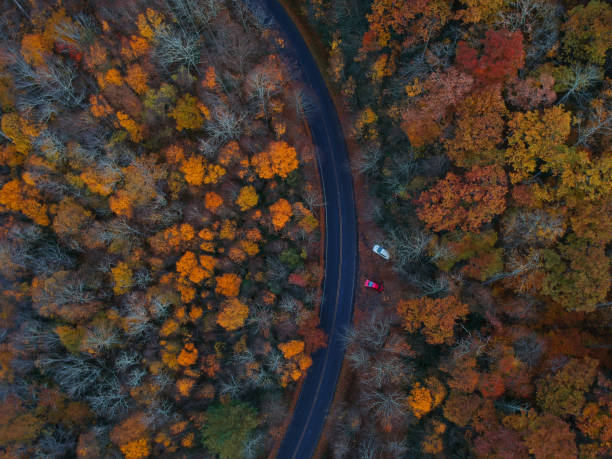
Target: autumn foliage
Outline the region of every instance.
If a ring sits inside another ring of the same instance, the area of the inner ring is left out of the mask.
[[[475,166],[463,176],[458,176],[451,172],[428,191],[422,193],[417,200],[419,218],[425,222],[427,226],[435,231],[450,230],[457,228],[467,231],[474,231],[490,221],[497,215],[503,213],[506,207],[505,196],[507,192],[507,181],[505,173],[499,166]]]
[[[221,310],[217,317],[217,323],[228,331],[234,330],[243,326],[248,315],[248,307],[236,298],[232,298],[225,301]]]
[[[610,2],[507,2],[500,0],[462,0],[455,2],[374,0],[363,8],[342,8],[337,2],[303,1],[300,12],[328,48],[330,76],[352,122],[348,131],[358,144],[351,156],[351,170],[355,178],[361,252],[378,243],[390,251],[390,260],[365,255],[365,276],[384,283],[384,292],[357,292],[352,328],[345,334],[346,364],[350,373],[350,388],[340,392],[332,410],[326,452],[333,456],[425,457],[592,458],[612,455],[610,431],[602,426],[610,421],[609,334],[604,324],[610,322],[610,272],[611,208],[610,113],[611,88],[609,69],[612,29]],[[293,204],[294,220],[301,218],[301,211]]]
[[[296,150],[285,141],[273,141],[268,146],[267,150],[261,152],[253,156],[251,163],[259,177],[266,179],[270,179],[276,176],[287,178],[288,174],[297,168],[298,164],[297,154]]]
[[[55,1],[3,4],[0,61],[0,309],[0,382],[2,386],[0,417],[0,457],[122,457],[127,458],[203,456],[241,457],[252,444],[254,455],[269,455],[272,445],[258,438],[278,438],[282,432],[284,404],[312,364],[311,354],[327,344],[327,335],[320,329],[317,307],[322,286],[320,272],[319,206],[311,205],[320,185],[306,118],[312,105],[279,52],[281,41],[276,32],[262,28],[255,11],[237,3],[175,2],[145,5],[130,1],[116,5]],[[278,346],[291,341],[302,343],[299,352],[286,359]],[[228,424],[244,430],[227,435]]]
[[[495,83],[516,75],[517,71],[523,68],[525,57],[523,45],[523,37],[520,31],[513,32],[502,30],[488,30],[482,42],[482,52],[479,56],[478,51],[472,48],[465,42],[461,41],[457,46],[457,62],[458,66],[473,76],[478,81],[485,84]]]
[[[437,344],[447,343],[452,341],[454,328],[458,321],[462,319],[468,312],[467,304],[462,303],[456,296],[448,296],[441,299],[432,299],[427,297],[411,300],[403,300],[398,303],[395,310],[402,319],[404,327],[410,332],[414,332],[420,330],[424,335],[428,343]]]

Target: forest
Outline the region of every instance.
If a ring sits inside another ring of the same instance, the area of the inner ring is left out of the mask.
[[[312,94],[283,52],[285,42],[256,0],[0,0],[0,458],[274,458],[305,376],[328,338],[318,322],[324,274],[325,203],[308,118],[315,108]],[[357,203],[360,258],[353,326],[344,332],[344,366],[316,458],[421,458],[594,459],[612,456],[612,302],[610,269],[612,249],[612,6],[604,0],[282,0],[316,55],[333,94],[349,149]],[[363,289],[364,277],[385,284],[382,293]],[[376,243],[390,251],[388,262],[371,252]]]
[[[311,355],[326,344],[327,337],[319,327],[318,311],[322,276],[322,199],[313,146],[305,119],[312,105],[306,90],[295,78],[291,64],[281,57],[282,40],[271,29],[263,12],[241,0],[98,1],[54,0],[0,1],[0,362],[0,457],[25,458],[267,457],[281,437],[293,397],[312,361]]]
[[[365,232],[370,244],[360,252],[362,276],[378,275],[386,291],[361,294],[356,301],[354,328],[347,333],[344,381],[338,391],[322,449],[328,457],[389,458],[403,457],[504,458],[599,458],[612,456],[612,417],[610,264],[612,232],[612,51],[612,7],[606,1],[550,0],[306,0],[291,3],[325,53],[328,79],[345,110],[345,129],[352,141],[352,166],[356,179],[368,189],[358,199],[360,232]],[[370,249],[377,242],[390,250],[392,259],[383,266]]]

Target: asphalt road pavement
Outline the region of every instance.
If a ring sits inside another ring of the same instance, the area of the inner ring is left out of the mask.
[[[281,53],[295,65],[299,77],[311,92],[314,108],[307,118],[317,152],[317,156],[325,203],[325,274],[320,318],[322,327],[329,336],[328,346],[313,355],[313,364],[307,374],[290,424],[277,455],[278,459],[311,458],[314,453],[334,396],[344,356],[342,336],[351,323],[357,270],[357,227],[352,176],[350,170],[346,145],[341,126],[331,97],[315,61],[297,28],[281,5],[275,0],[257,0],[274,22],[273,26],[279,31],[285,42]]]

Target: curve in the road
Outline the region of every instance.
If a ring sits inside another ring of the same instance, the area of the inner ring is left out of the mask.
[[[307,118],[314,143],[318,152],[317,157],[325,201],[325,273],[320,318],[322,327],[329,336],[328,346],[316,353],[303,385],[289,426],[277,455],[279,459],[311,458],[314,452],[333,399],[344,356],[342,336],[351,323],[357,266],[357,228],[352,178],[348,161],[347,149],[340,122],[328,89],[311,53],[297,28],[284,9],[276,0],[259,0],[265,9],[266,13],[272,17],[285,42],[283,53],[297,65],[299,77],[312,92],[317,109]]]

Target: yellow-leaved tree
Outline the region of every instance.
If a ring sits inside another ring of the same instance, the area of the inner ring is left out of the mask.
[[[193,96],[189,94],[185,94],[178,100],[174,109],[168,115],[176,120],[176,128],[179,132],[184,129],[197,129],[201,127],[204,119],[201,111],[197,104],[197,99]]]
[[[235,202],[239,206],[241,211],[245,211],[257,205],[259,197],[254,187],[250,185],[241,188],[238,196]]]
[[[133,284],[133,280],[132,271],[129,267],[126,262],[119,262],[116,267],[112,268],[111,271],[114,283],[113,290],[116,295],[121,295],[129,291]]]

